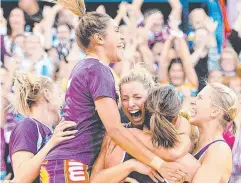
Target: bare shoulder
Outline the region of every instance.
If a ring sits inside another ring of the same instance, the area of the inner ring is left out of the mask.
[[[227,164],[227,166],[228,168],[231,162],[232,165],[232,152],[230,148],[227,143],[223,142],[224,141],[220,141],[215,143],[210,146],[205,154],[201,160],[202,163],[208,162],[220,164]]]

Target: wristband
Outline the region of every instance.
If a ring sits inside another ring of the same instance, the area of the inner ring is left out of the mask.
[[[163,160],[156,156],[152,159],[152,160],[150,164],[150,166],[157,170],[159,169],[164,162]]]

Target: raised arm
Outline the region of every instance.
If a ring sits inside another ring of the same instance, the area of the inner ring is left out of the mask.
[[[189,51],[188,46],[185,40],[181,37],[177,37],[176,40],[178,45],[176,45],[175,49],[177,52],[177,53],[183,64],[185,74],[188,80],[191,84],[197,88],[198,88],[198,78],[193,65],[191,61],[191,56]]]
[[[178,30],[178,27],[181,23],[182,10],[182,6],[179,0],[169,0],[169,3],[172,9],[170,14],[169,17],[169,21],[170,21],[169,23],[171,28],[175,30]]]
[[[172,47],[174,38],[173,36],[169,36],[169,37],[165,42],[162,50],[162,54],[160,58],[158,60],[159,67],[158,68],[158,78],[160,83],[164,83],[169,82],[168,71],[168,67],[170,63],[169,56],[168,58],[169,51]]]

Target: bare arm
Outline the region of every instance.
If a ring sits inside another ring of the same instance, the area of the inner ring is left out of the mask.
[[[147,175],[151,178],[156,182],[160,181],[164,180],[151,168],[134,159],[132,159],[116,165],[114,167],[106,168],[106,167],[105,163],[107,159],[106,156],[108,154],[108,150],[113,149],[108,142],[112,141],[106,136],[105,137],[102,146],[101,152],[98,157],[94,164],[91,177],[90,182],[94,183],[98,182],[99,183],[117,183],[123,181],[130,173],[134,171]]]
[[[172,10],[169,16],[170,24],[171,28],[175,30],[178,30],[178,26],[180,25],[181,21],[182,10],[182,6],[179,0],[169,0],[169,3],[172,9]]]
[[[166,149],[162,147],[157,147],[153,146],[151,139],[151,133],[146,133],[140,130],[136,129],[130,129],[133,134],[151,150],[157,155],[166,161],[175,161],[180,158],[187,154],[190,148],[191,143],[189,138],[191,129],[190,123],[184,118],[180,117],[178,121],[183,121],[180,124],[178,132],[181,133],[179,137],[180,143],[175,146],[174,148]]]
[[[198,88],[198,78],[193,65],[191,62],[191,58],[187,43],[186,42],[183,38],[177,38],[178,44],[178,48],[176,48],[177,52],[178,52],[178,56],[179,56],[183,64],[184,68],[185,74],[188,80],[191,84],[197,88]]]
[[[169,50],[171,49],[173,42],[174,38],[171,36],[169,36],[169,37],[164,44],[163,51],[162,49],[162,54],[160,58],[158,60],[159,67],[158,68],[158,74],[159,82],[162,83],[169,82],[168,71],[168,67],[170,63],[170,61],[168,57]]]
[[[64,129],[77,125],[73,122],[62,122],[57,126],[54,134],[48,143],[35,155],[32,153],[28,151],[18,151],[12,154],[12,163],[15,177],[14,177],[13,181],[16,182],[25,182],[29,183],[34,181],[39,174],[40,168],[42,163],[47,155],[51,149],[59,143],[65,140],[68,140],[74,138],[73,133],[74,135],[77,131],[76,130],[63,132]]]
[[[201,165],[197,171],[194,177],[192,182],[196,182],[200,183],[209,182],[215,183],[224,182],[228,182],[228,180],[231,174],[232,168],[232,156],[230,148],[225,144],[221,142],[211,145],[201,161]],[[227,181],[222,181],[221,179],[225,179]]]
[[[175,179],[179,180],[182,176],[186,176],[185,169],[181,165],[174,163],[167,163],[158,157],[153,154],[147,147],[136,138],[128,129],[124,128],[120,121],[120,117],[117,105],[113,99],[105,97],[97,98],[95,102],[96,109],[105,127],[107,133],[111,140],[138,160],[145,164],[150,166],[156,170],[164,177],[173,181]]]
[[[107,169],[109,168],[105,168],[105,164],[107,151],[108,147],[108,141],[110,141],[107,135],[104,139],[103,141],[101,151],[93,167],[92,172],[90,179],[90,182],[93,183],[99,182],[100,183],[115,183],[120,182],[129,175],[132,170],[132,166],[127,162],[119,164],[117,166]]]
[[[111,139],[113,141],[119,146],[133,156],[142,162],[148,165],[151,165],[151,161],[155,156],[144,144],[140,143],[136,137],[132,135],[130,131],[128,129],[124,128],[122,124],[121,124],[119,112],[116,103],[113,99],[104,97],[102,98],[98,98],[95,102],[96,108],[99,115],[105,127],[106,131],[108,135]],[[160,165],[152,165],[154,168],[159,169]],[[163,163],[162,159],[159,164]]]

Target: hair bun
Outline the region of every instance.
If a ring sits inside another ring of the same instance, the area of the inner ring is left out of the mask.
[[[63,7],[68,9],[74,13],[75,15],[80,16],[84,15],[86,13],[86,9],[85,5],[84,0],[56,0],[57,2],[58,3],[63,6]]]
[[[235,108],[231,107],[228,111],[228,114],[231,120],[234,120],[236,118],[237,112],[237,108]]]

